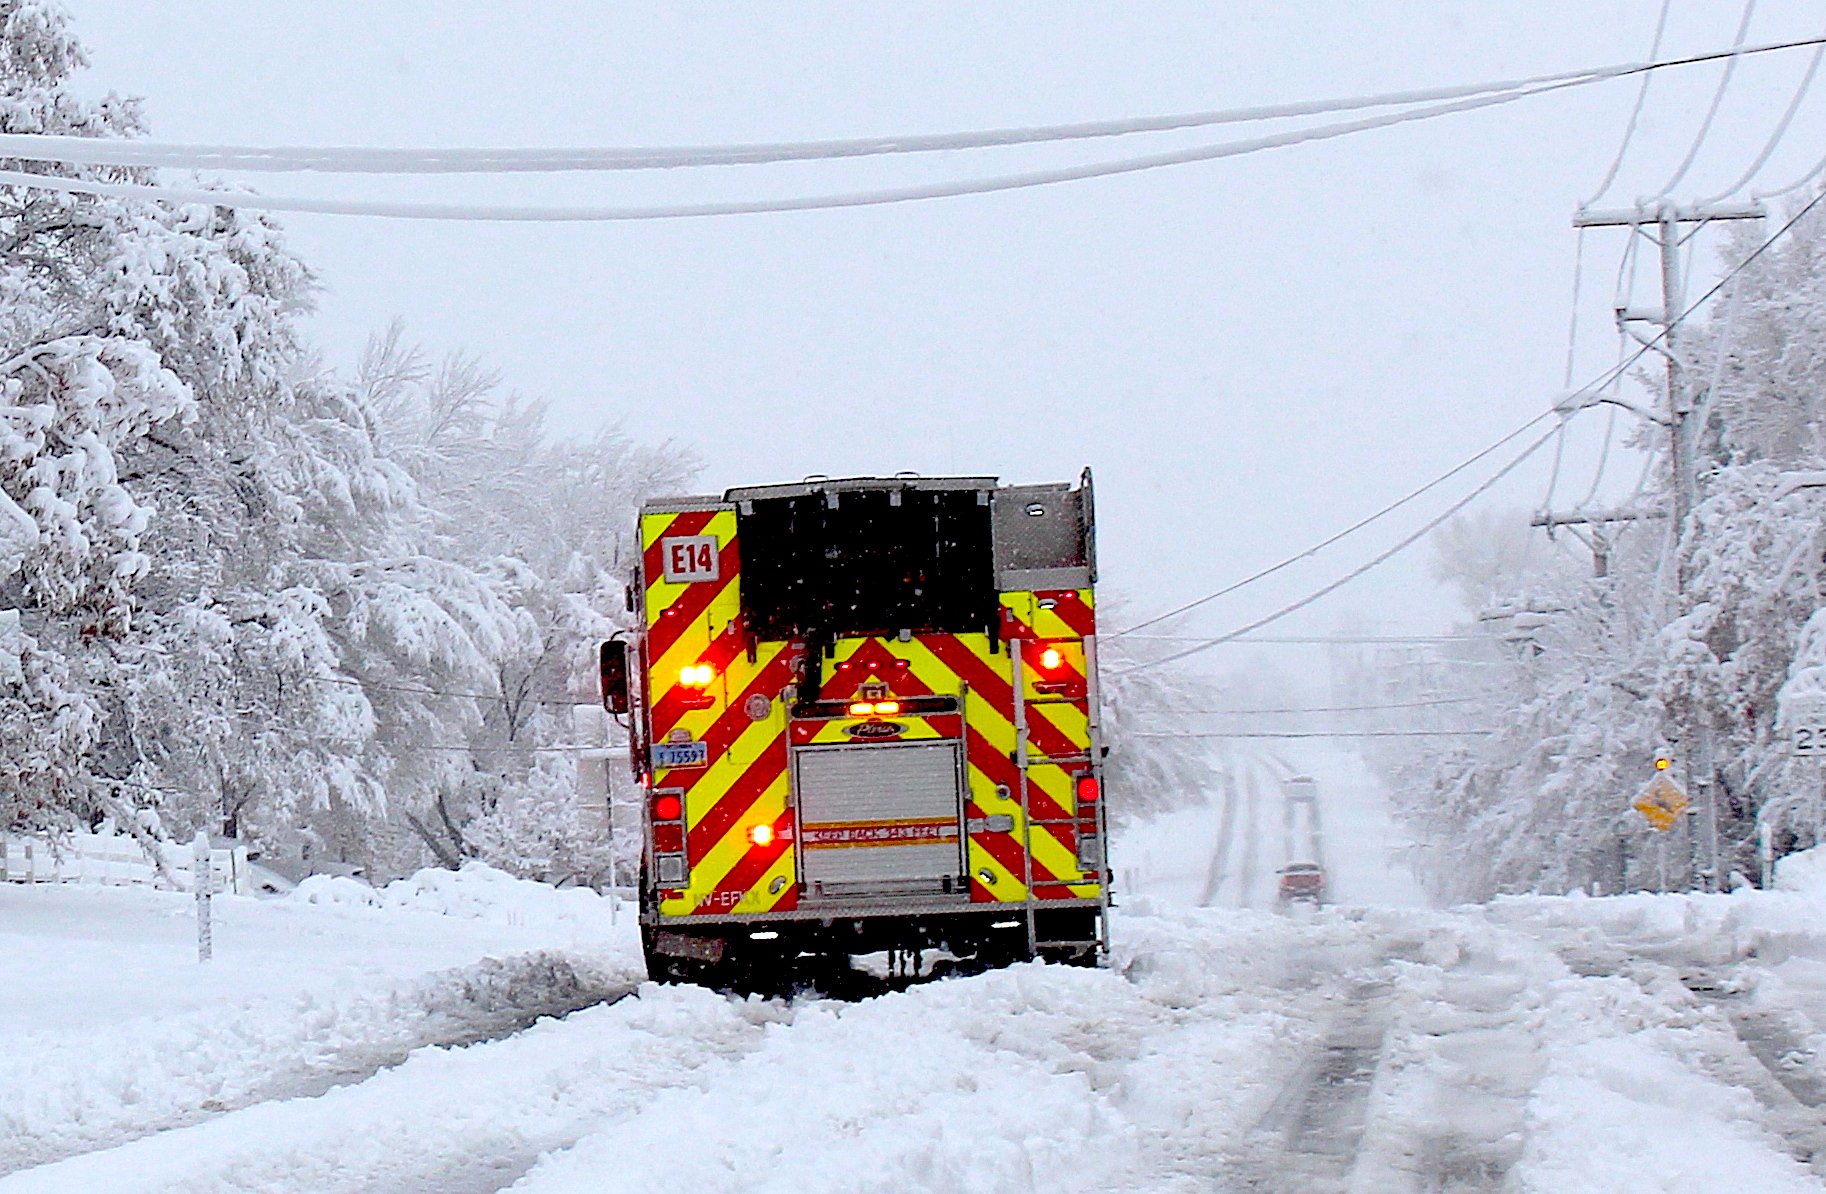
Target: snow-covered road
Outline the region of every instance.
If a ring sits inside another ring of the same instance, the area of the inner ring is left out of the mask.
[[[9,1069],[0,1096],[0,1140],[12,1151],[0,1192],[417,1192],[820,1191],[1511,1191],[1613,1194],[1818,1191],[1826,1080],[1826,884],[1791,866],[1796,890],[1723,896],[1529,897],[1458,909],[1336,907],[1311,916],[1178,906],[1161,895],[1130,897],[1115,922],[1116,956],[1105,970],[1029,965],[859,1001],[727,999],[695,988],[638,985],[630,926],[587,893],[555,893],[479,871],[428,876],[412,891],[319,893],[322,903],[229,901],[223,963],[202,986],[180,951],[156,965],[144,935],[120,931],[136,914],[183,928],[181,899],[142,892],[2,889],[12,956],[34,960],[7,1015]],[[144,1015],[101,968],[139,949]],[[545,999],[595,1005],[484,1040]],[[33,993],[63,1001],[28,1029]],[[268,964],[300,940],[302,961],[286,972]]]

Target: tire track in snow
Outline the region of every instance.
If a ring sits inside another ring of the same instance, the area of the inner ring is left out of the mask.
[[[1702,1008],[1715,1012],[1730,1046],[1695,1051],[1696,1067],[1714,1081],[1746,1090],[1763,1110],[1757,1124],[1817,1177],[1826,1177],[1826,1085],[1811,1062],[1813,1055],[1806,1038],[1817,1031],[1798,1006],[1756,1006],[1754,964],[1744,962],[1742,928],[1727,933],[1722,922],[1711,931],[1692,905],[1681,900],[1678,921],[1666,914],[1671,897],[1640,895],[1614,898],[1616,912],[1596,918],[1517,917],[1514,926],[1553,952],[1577,977],[1625,979],[1668,1006]]]
[[[1809,1056],[1803,1031],[1779,1010],[1744,1007],[1749,993],[1739,988],[1725,971],[1711,969],[1686,972],[1680,976],[1682,984],[1701,1002],[1718,1008],[1736,1036],[1763,1071],[1763,1082],[1752,1077],[1742,1082],[1770,1112],[1770,1126],[1787,1142],[1793,1155],[1818,1174],[1826,1174],[1826,1084],[1810,1068],[1795,1064],[1795,1059]]]
[[[1352,980],[1344,995],[1347,1002],[1330,1025],[1324,1040],[1290,1080],[1256,1131],[1269,1139],[1258,1143],[1253,1157],[1244,1162],[1243,1188],[1261,1194],[1326,1194],[1343,1190],[1354,1168],[1368,1122],[1368,1098],[1378,1069],[1389,1021],[1390,982],[1382,978]]]

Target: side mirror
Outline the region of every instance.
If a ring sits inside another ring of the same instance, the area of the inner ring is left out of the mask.
[[[603,705],[610,714],[627,714],[631,707],[629,683],[627,643],[621,639],[602,642],[600,650],[600,669]]]

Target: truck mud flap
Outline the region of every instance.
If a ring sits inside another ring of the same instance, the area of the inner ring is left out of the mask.
[[[662,931],[654,933],[653,949],[656,953],[673,957],[687,958],[712,963],[721,962],[726,944],[721,938],[710,938]]]

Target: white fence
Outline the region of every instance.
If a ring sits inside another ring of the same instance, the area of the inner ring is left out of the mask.
[[[167,873],[162,877],[151,859],[133,837],[112,834],[74,833],[55,840],[42,836],[0,835],[0,881],[19,883],[74,883],[117,886],[142,885],[174,890],[192,890],[192,866],[189,847],[175,842],[159,842]],[[249,895],[253,889],[245,846],[238,845],[211,849],[212,887],[217,891]]]

